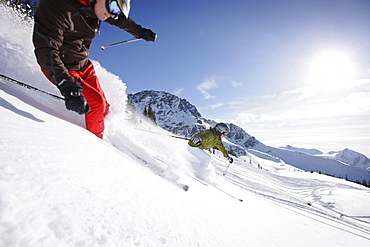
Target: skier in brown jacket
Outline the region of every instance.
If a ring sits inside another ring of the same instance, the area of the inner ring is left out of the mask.
[[[104,126],[104,117],[109,113],[109,105],[106,100],[105,96],[92,64],[88,57],[90,46],[95,36],[97,35],[101,21],[104,21],[120,28],[134,35],[147,41],[155,41],[156,37],[155,33],[149,29],[143,28],[130,18],[128,16],[130,5],[130,0],[41,0],[35,16],[35,21],[33,39],[37,61],[45,75],[52,83],[56,85],[65,99],[65,104],[67,109],[85,115],[86,128],[100,138],[103,138]]]

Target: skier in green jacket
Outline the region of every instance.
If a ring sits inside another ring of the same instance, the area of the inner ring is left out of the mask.
[[[197,158],[199,162],[199,166],[196,170],[196,176],[202,179],[207,179],[211,173],[212,167],[210,166],[211,158],[210,154],[204,151],[205,149],[209,149],[215,146],[218,148],[229,161],[231,164],[234,160],[229,156],[227,151],[224,146],[221,138],[227,135],[230,131],[229,126],[224,123],[218,123],[215,127],[201,132],[195,135],[189,140],[188,145],[188,151]]]

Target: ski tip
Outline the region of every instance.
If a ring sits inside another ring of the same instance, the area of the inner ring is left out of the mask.
[[[190,186],[184,185],[182,186],[184,187],[182,187],[185,192],[188,191],[189,187]]]
[[[101,49],[104,50],[105,48],[105,46],[101,46]]]
[[[243,199],[237,199],[241,202],[243,202]]]

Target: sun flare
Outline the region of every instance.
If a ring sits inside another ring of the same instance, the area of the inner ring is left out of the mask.
[[[311,68],[309,76],[309,83],[315,85],[325,87],[329,87],[342,86],[350,82],[354,77],[354,71],[352,63],[348,55],[338,52],[328,52],[322,54],[315,59],[311,65]]]

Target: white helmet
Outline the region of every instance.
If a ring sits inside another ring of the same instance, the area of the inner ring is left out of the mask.
[[[224,123],[218,123],[217,125],[216,123],[215,129],[220,135],[224,133],[229,133],[230,131],[230,129],[228,125]]]

